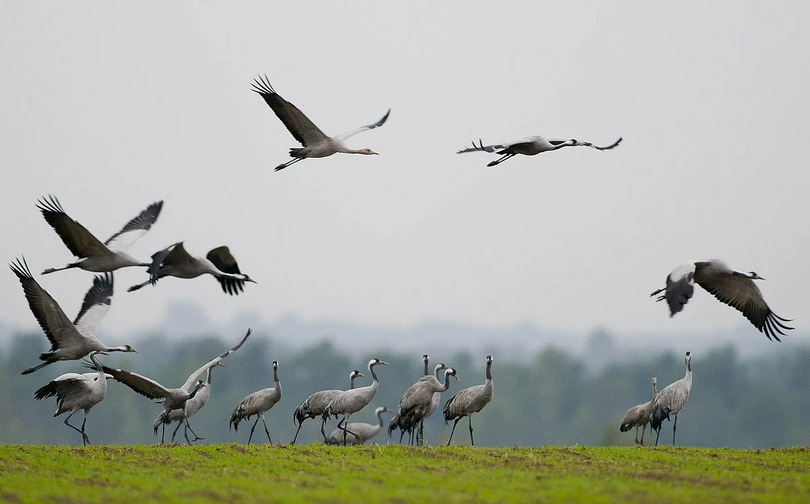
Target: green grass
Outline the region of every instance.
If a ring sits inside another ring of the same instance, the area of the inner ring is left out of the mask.
[[[668,447],[580,447],[478,448],[461,446],[416,448],[397,445],[352,447],[333,447],[317,444],[290,446],[221,444],[204,446],[0,446],[0,503],[30,502],[292,502],[521,502],[556,501],[596,503],[623,500],[634,502],[810,502],[810,448],[747,450]]]

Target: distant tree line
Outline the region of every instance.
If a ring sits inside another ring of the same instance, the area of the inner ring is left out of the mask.
[[[476,443],[481,446],[590,445],[633,444],[633,432],[619,433],[619,422],[626,408],[650,399],[650,378],[657,375],[660,388],[684,376],[683,355],[667,352],[591,369],[586,362],[558,348],[548,347],[518,361],[493,355],[494,400],[473,419]],[[288,443],[294,435],[293,410],[309,394],[326,388],[347,388],[350,370],[359,368],[367,377],[358,379],[358,387],[371,383],[365,364],[375,355],[391,364],[377,369],[381,385],[373,403],[351,420],[373,422],[373,407],[383,404],[393,411],[405,390],[423,374],[422,356],[387,350],[384,344],[366,353],[344,351],[328,339],[302,349],[258,332],[213,372],[211,400],[191,421],[194,430],[205,439],[197,443],[246,442],[251,420],[237,433],[228,430],[228,418],[233,409],[247,393],[272,385],[271,360],[278,360],[284,398],[266,415],[273,440]],[[692,394],[678,421],[678,443],[685,445],[761,448],[810,444],[806,414],[810,409],[810,348],[806,347],[760,359],[742,361],[732,347],[721,347],[693,358],[694,381]],[[38,354],[47,346],[41,333],[15,335],[0,355],[0,442],[6,444],[81,444],[80,436],[62,424],[64,417],[53,418],[56,400],[34,401],[34,390],[64,372],[85,372],[80,362],[60,362],[24,377],[20,370],[37,363]],[[206,336],[177,342],[165,334],[138,339],[138,354],[100,356],[105,364],[141,373],[172,387],[180,386],[192,371],[237,342],[242,334]],[[162,407],[115,382],[110,382],[106,399],[91,411],[86,425],[92,444],[153,444],[161,440],[152,433],[153,421]],[[432,363],[440,361],[457,368],[461,383],[453,380],[443,402],[460,388],[484,382],[485,356],[462,351],[451,355],[431,355]],[[439,411],[426,421],[425,436],[428,444],[445,443],[450,431]],[[297,443],[321,442],[318,420],[307,420]],[[462,420],[453,442],[468,443],[467,420]],[[671,441],[671,424],[665,421],[661,442]],[[378,443],[397,442],[384,432],[373,440]],[[253,442],[267,439],[258,430]],[[81,412],[71,420],[80,425]],[[655,440],[648,432],[645,441]]]

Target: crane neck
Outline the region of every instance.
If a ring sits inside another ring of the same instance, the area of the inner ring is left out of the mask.
[[[368,367],[373,379],[373,384],[378,384],[379,382],[378,378],[374,369],[375,364],[373,364]]]
[[[486,374],[485,374],[487,382],[492,380],[491,371],[491,369],[492,361],[490,360],[487,361],[486,370]]]
[[[426,376],[430,374],[429,371],[429,359],[428,355],[424,355],[423,357],[424,361],[424,375]]]
[[[99,374],[99,378],[104,378],[104,371],[102,366],[98,360],[96,358],[96,354],[91,352],[90,357],[90,358]]]

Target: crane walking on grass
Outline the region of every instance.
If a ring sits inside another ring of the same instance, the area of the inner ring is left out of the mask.
[[[454,420],[453,426],[450,437],[447,444],[449,446],[457,423],[464,417],[468,417],[471,445],[474,446],[473,431],[471,423],[471,416],[480,411],[490,402],[493,396],[493,382],[491,374],[492,357],[487,355],[486,362],[486,382],[482,385],[478,385],[466,388],[458,392],[445,403],[444,412],[445,423]]]
[[[381,119],[374,123],[360,127],[333,137],[329,137],[325,134],[305,115],[294,105],[277,94],[265,76],[256,78],[253,84],[253,91],[259,94],[282,122],[296,140],[302,144],[303,148],[291,148],[289,154],[293,159],[277,166],[274,171],[281,170],[303,159],[310,158],[322,158],[338,153],[373,155],[378,154],[369,148],[354,149],[350,148],[345,144],[345,140],[361,132],[383,126],[390,114],[390,108]]]
[[[240,421],[250,419],[251,416],[256,415],[257,417],[251,428],[248,443],[250,444],[255,428],[260,419],[263,423],[265,431],[268,438],[268,442],[272,444],[272,442],[265,419],[265,413],[281,400],[282,394],[282,390],[281,383],[278,376],[278,362],[273,360],[272,365],[274,376],[274,388],[266,388],[252,393],[245,397],[234,410],[230,418],[230,424],[237,432]]]
[[[375,394],[379,386],[379,380],[374,369],[376,365],[387,365],[389,364],[375,357],[369,360],[367,367],[372,376],[373,380],[372,384],[368,386],[353,389],[342,392],[331,400],[322,417],[327,418],[331,416],[336,416],[343,415],[337,426],[344,434],[344,445],[346,444],[347,436],[350,432],[345,425],[352,414],[361,410],[372,401]]]
[[[423,444],[424,440],[419,430],[420,425],[430,410],[435,394],[445,391],[449,388],[450,376],[458,379],[455,369],[451,368],[445,368],[443,384],[433,375],[425,376],[412,385],[405,393],[401,399],[395,415],[389,423],[388,431],[390,435],[393,430],[398,427],[403,433],[408,431],[411,443],[415,432],[417,436],[417,444]],[[437,364],[437,372],[439,366],[444,364]]]
[[[687,351],[684,359],[686,368],[686,372],[684,378],[672,383],[659,392],[654,399],[650,423],[651,429],[656,432],[656,440],[655,444],[657,447],[663,420],[665,419],[670,420],[674,417],[673,426],[673,439],[672,444],[675,445],[675,437],[678,415],[688,398],[691,390],[692,384],[691,352]]]
[[[20,282],[31,310],[51,344],[51,351],[40,354],[41,364],[24,370],[21,374],[28,374],[60,360],[79,360],[94,351],[111,352],[137,352],[129,345],[110,347],[98,340],[95,335],[101,321],[109,309],[113,293],[113,276],[108,273],[96,276],[91,287],[86,294],[79,312],[75,320],[71,322],[57,303],[34,279],[24,259],[18,259],[9,266]]]
[[[106,376],[96,356],[100,354],[107,355],[102,351],[92,351],[89,356],[97,372],[80,374],[76,373],[67,373],[58,377],[36,391],[34,395],[36,401],[56,395],[58,407],[53,417],[69,412],[70,413],[63,423],[81,434],[84,445],[90,444],[90,440],[85,431],[87,415],[90,409],[104,399],[107,389]],[[84,411],[84,418],[80,429],[69,423],[70,418],[80,410]]]
[[[294,410],[293,421],[299,425],[293,440],[291,444],[295,444],[303,423],[307,419],[322,416],[321,430],[325,443],[327,440],[327,436],[325,432],[325,426],[326,418],[323,414],[331,401],[344,390],[333,389],[315,392],[308,397]],[[355,388],[354,382],[357,377],[365,377],[359,370],[354,370],[349,374],[350,384],[350,390]]]

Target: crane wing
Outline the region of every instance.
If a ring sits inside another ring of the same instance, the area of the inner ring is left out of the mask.
[[[665,295],[658,298],[659,302],[663,298],[666,300],[670,310],[670,316],[680,312],[688,301],[692,296],[694,291],[694,263],[689,263],[678,268],[667,276],[666,282]]]
[[[162,209],[163,201],[159,201],[150,205],[137,216],[131,220],[118,232],[112,236],[104,243],[110,250],[117,251],[125,251],[137,240],[147,232],[156,221]]]
[[[56,232],[73,255],[81,258],[109,253],[109,249],[82,225],[66,214],[56,197],[50,195],[39,200],[37,207],[42,213],[44,218]]]
[[[181,387],[187,391],[191,392],[199,377],[209,369],[219,364],[219,362],[232,353],[238,350],[244,343],[250,335],[252,331],[248,329],[245,335],[237,345],[231,348],[205,364],[199,368],[189,376],[185,383]]]
[[[120,369],[110,368],[106,366],[102,366],[104,373],[111,375],[113,379],[126,385],[134,391],[150,399],[165,398],[171,393],[167,388],[155,381],[147,377],[131,372]]]
[[[350,131],[340,134],[335,137],[341,140],[345,140],[352,136],[364,131],[376,128],[382,126],[387,120],[390,114],[391,110],[390,107],[385,115],[379,120],[375,123],[359,127]]]
[[[95,276],[93,284],[86,294],[79,312],[73,323],[79,333],[86,337],[94,337],[96,333],[101,321],[108,311],[111,305],[111,300],[113,293],[113,277],[111,273],[105,273],[107,274]]]
[[[152,261],[146,272],[150,275],[150,282],[154,285],[159,278],[159,270],[164,266],[177,265],[193,261],[192,257],[185,249],[182,242],[178,242],[151,255]]]
[[[478,151],[491,153],[502,149],[506,147],[505,145],[497,144],[489,145],[485,146],[480,138],[479,141],[479,145],[476,145],[474,141],[472,143],[472,147],[465,148],[457,151],[458,154],[463,153]]]
[[[303,112],[294,105],[281,97],[275,91],[265,76],[263,77],[257,77],[254,81],[252,90],[260,95],[270,107],[296,140],[304,146],[312,146],[327,140],[329,137],[322,132],[310,119],[305,116]]]
[[[30,308],[45,334],[51,343],[51,350],[55,350],[64,345],[69,346],[73,342],[81,341],[82,336],[70,321],[56,301],[36,282],[31,274],[24,258],[11,263],[10,267],[20,281]]]
[[[206,257],[210,261],[222,272],[232,274],[242,274],[235,259],[227,246],[220,246],[208,252]],[[221,285],[224,292],[233,295],[237,295],[244,290],[245,281],[240,279],[223,277],[218,277],[217,280]]]
[[[779,335],[784,335],[783,330],[789,330],[794,329],[782,323],[790,321],[773,313],[765,301],[759,289],[752,279],[735,274],[726,274],[722,275],[712,275],[707,278],[698,277],[698,284],[720,301],[738,310],[761,332],[769,339],[780,341]]]
[[[605,150],[609,150],[614,148],[620,144],[622,140],[622,136],[613,143],[609,145],[605,146],[598,146],[593,144],[593,143],[575,140],[576,143],[573,145],[580,146],[585,146],[604,151]],[[555,141],[549,141],[554,145]]]

